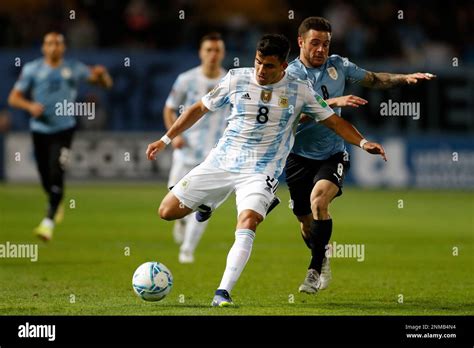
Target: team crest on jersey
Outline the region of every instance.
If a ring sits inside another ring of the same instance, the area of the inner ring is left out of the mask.
[[[279,107],[286,108],[288,107],[289,103],[288,97],[284,96],[280,96],[279,99],[278,103]]]
[[[336,68],[332,67],[329,67],[327,70],[328,74],[333,80],[337,80],[338,76],[338,74]]]
[[[272,91],[270,90],[262,90],[261,95],[261,100],[265,103],[269,103],[272,97]]]
[[[61,75],[64,79],[68,79],[72,76],[72,72],[70,68],[69,68],[66,67],[61,70]]]

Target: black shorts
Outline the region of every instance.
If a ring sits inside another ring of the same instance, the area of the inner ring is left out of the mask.
[[[311,214],[311,209],[310,196],[316,182],[322,179],[327,179],[339,187],[336,197],[342,195],[343,180],[350,167],[349,154],[343,152],[339,152],[325,160],[315,160],[307,158],[291,153],[287,159],[285,169],[286,179],[289,189],[292,201],[293,213],[297,216],[302,216]]]

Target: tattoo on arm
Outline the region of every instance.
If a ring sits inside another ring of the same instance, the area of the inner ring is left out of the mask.
[[[394,87],[406,84],[405,75],[401,74],[379,73],[371,72],[367,72],[367,73],[361,83],[362,86],[377,89],[385,89]]]

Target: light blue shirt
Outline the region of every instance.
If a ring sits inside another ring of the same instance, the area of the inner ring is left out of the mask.
[[[64,60],[60,66],[54,68],[45,63],[44,58],[39,58],[26,64],[23,68],[20,76],[15,84],[14,89],[18,90],[25,94],[29,92],[33,101],[40,103],[44,106],[44,112],[42,116],[38,118],[31,117],[30,122],[30,127],[31,131],[47,134],[51,134],[74,127],[76,124],[75,116],[59,116],[55,114],[56,107],[56,103],[63,103],[65,99],[68,103],[76,101],[78,91],[79,83],[86,80],[90,75],[90,69],[84,64],[80,62],[68,60]]]
[[[326,99],[343,96],[346,80],[353,83],[361,81],[365,76],[367,72],[348,60],[337,55],[331,55],[323,65],[317,68],[308,68],[297,58],[289,64],[287,71],[295,75],[301,79],[310,81],[315,91]],[[344,140],[331,130],[323,125],[312,122],[307,122],[298,125],[295,142],[291,152],[304,157],[316,160],[324,160],[337,153],[346,151],[345,147]],[[341,108],[333,108],[336,114],[341,116]]]

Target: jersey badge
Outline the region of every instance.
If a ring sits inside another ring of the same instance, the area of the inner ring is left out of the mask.
[[[270,90],[262,90],[261,95],[261,100],[265,103],[269,103],[272,97],[272,91]]]
[[[278,103],[279,107],[283,108],[287,108],[289,104],[289,100],[288,97],[284,96],[280,96],[279,99]]]
[[[338,74],[336,68],[332,67],[329,67],[327,70],[328,75],[334,80],[337,80],[338,78]]]

